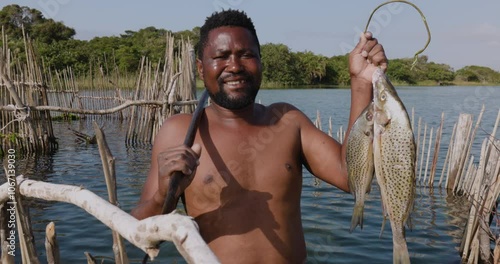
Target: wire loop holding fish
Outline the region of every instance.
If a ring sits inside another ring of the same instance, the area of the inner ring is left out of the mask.
[[[425,45],[421,50],[417,51],[414,55],[414,60],[412,64],[411,69],[413,69],[416,64],[418,60],[418,55],[422,53],[428,46],[431,40],[431,33],[425,16],[421,10],[414,4],[408,1],[402,0],[392,0],[383,3],[376,7],[372,12],[369,18],[364,31],[366,33],[372,17],[377,10],[384,5],[396,2],[404,3],[410,5],[416,9],[420,14],[427,31],[428,37],[428,39]]]

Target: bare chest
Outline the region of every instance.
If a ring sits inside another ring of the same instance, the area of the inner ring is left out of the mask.
[[[276,127],[254,128],[231,131],[213,130],[201,137],[203,148],[199,166],[193,181],[186,191],[197,206],[200,213],[224,206],[225,207],[245,208],[249,205],[258,206],[257,201],[262,200],[278,204],[289,199],[298,200],[295,196],[300,197],[300,191],[302,183],[302,167],[300,159],[300,145],[298,132],[288,129],[280,129]]]

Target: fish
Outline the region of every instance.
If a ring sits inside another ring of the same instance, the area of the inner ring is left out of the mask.
[[[416,188],[415,172],[416,150],[413,132],[408,114],[404,105],[393,86],[381,68],[379,68],[372,74],[373,92],[374,114],[373,120],[374,124],[373,151],[376,180],[380,187],[382,202],[384,209],[384,216],[388,215],[391,225],[393,241],[393,263],[410,263],[409,255],[405,233],[405,223],[410,224],[410,216],[414,203]]]
[[[347,141],[347,147],[346,158],[348,173],[348,182],[350,190],[354,197],[355,201],[350,229],[351,234],[358,224],[362,230],[363,228],[363,215],[365,199],[365,195],[370,192],[374,172],[373,149],[373,109],[374,107],[373,102],[367,106],[357,118],[350,131]]]

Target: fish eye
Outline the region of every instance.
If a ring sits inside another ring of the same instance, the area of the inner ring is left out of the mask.
[[[381,93],[380,98],[382,101],[385,101],[387,97],[385,93]]]
[[[373,118],[373,114],[369,112],[367,112],[365,116],[365,117],[367,121],[371,121]]]

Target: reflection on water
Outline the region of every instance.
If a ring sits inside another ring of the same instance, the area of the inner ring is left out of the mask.
[[[365,206],[363,231],[359,227],[350,234],[349,229],[354,202],[352,195],[342,192],[315,178],[304,169],[304,176],[302,196],[302,217],[308,253],[307,263],[358,263],[362,261],[373,263],[390,263],[392,259],[392,239],[388,220],[381,236],[382,212],[378,185],[374,182]],[[447,196],[446,191],[438,188],[418,187],[414,211],[412,215],[412,230],[407,229],[407,240],[412,263],[460,263],[458,251],[468,214],[469,203],[462,197]],[[78,144],[68,127],[89,134],[93,134],[91,121],[71,122],[54,122],[54,131],[58,138],[59,148],[55,153],[42,157],[30,157],[17,160],[17,172],[37,180],[83,186],[103,198],[107,196],[97,145]],[[55,221],[61,252],[62,263],[85,263],[84,251],[96,256],[113,257],[111,231],[98,221],[73,205],[41,201],[31,201],[33,207],[31,211],[38,250],[41,259],[45,259],[45,251],[43,247],[45,225],[51,221]],[[137,201],[148,170],[150,159],[150,146],[126,146],[124,142],[127,125],[109,121],[103,122],[108,144],[115,158],[118,186],[118,199],[124,211],[130,211]],[[426,122],[439,123],[441,112],[445,112],[447,118],[441,142],[448,142],[451,130],[460,110],[472,108],[464,99],[474,95],[475,88],[410,88],[399,90],[400,95],[408,108],[415,107],[416,116],[422,116]],[[316,116],[316,110],[320,110],[323,120],[323,127],[328,127],[328,117],[332,117],[335,129],[347,123],[349,90],[283,90],[275,91],[265,90],[260,93],[258,100],[265,104],[280,101],[290,102],[302,110],[313,120]],[[164,243],[157,263],[184,262],[171,243]],[[488,98],[478,97],[479,102],[495,108],[500,100],[500,88],[489,94]],[[486,131],[491,130],[497,109],[485,112],[482,124]],[[143,253],[127,243],[128,254],[135,264],[143,257]],[[438,164],[442,164],[448,146],[443,143]],[[440,175],[442,165],[438,165],[436,176]],[[473,151],[478,151],[479,144],[475,144]],[[3,170],[0,176],[4,182]],[[479,112],[467,111],[474,114]]]
[[[368,260],[372,263],[392,263],[392,239],[389,221],[387,221],[382,236],[379,237],[383,219],[380,198],[380,191],[376,182],[373,183],[372,190],[368,197],[365,206],[363,231],[359,227],[349,234],[349,228],[354,202],[351,194],[347,194],[325,186],[319,189],[314,186],[314,177],[308,174],[309,180],[305,182],[303,193],[303,221],[308,250],[308,262],[313,263],[355,263],[361,260]],[[418,187],[414,210],[411,217],[412,223],[412,229],[407,229],[406,235],[412,263],[460,263],[459,248],[463,231],[467,222],[468,203],[465,197],[447,197],[443,190]],[[317,192],[320,198],[313,196]]]

